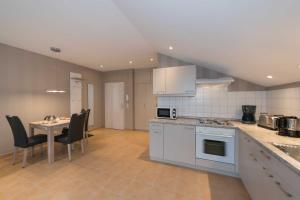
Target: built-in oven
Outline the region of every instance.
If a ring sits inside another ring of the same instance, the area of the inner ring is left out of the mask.
[[[197,128],[196,126],[196,158],[199,159],[203,159],[220,162],[234,164],[235,162],[235,129],[225,128],[202,127],[198,126]]]

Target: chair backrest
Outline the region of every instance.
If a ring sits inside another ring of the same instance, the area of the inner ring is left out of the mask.
[[[85,119],[86,113],[82,113],[80,114],[73,114],[70,121],[69,130],[68,143],[72,143],[79,140],[83,139],[83,135]]]
[[[88,126],[90,111],[90,109],[87,109],[86,111],[85,124],[85,131],[88,131]]]
[[[9,116],[7,115],[6,117],[9,123],[13,134],[14,140],[14,145],[18,147],[22,147],[27,146],[28,142],[28,139],[26,131],[19,117],[15,116]]]

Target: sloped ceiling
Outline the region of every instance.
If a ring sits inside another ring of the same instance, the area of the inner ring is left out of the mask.
[[[220,1],[214,0],[95,0],[91,1],[83,0],[28,0],[24,1],[16,0],[0,0],[0,42],[85,66],[98,69],[100,65],[104,65],[103,71],[156,66],[158,62],[149,62],[151,57],[155,59],[155,53],[162,53],[188,62],[197,64],[224,73],[263,85],[268,86],[300,81],[300,28],[300,1],[290,0],[224,0]],[[49,50],[50,45],[62,48],[62,53],[54,56]],[[273,75],[274,79],[267,79],[266,75]],[[169,45],[175,48],[171,51],[167,49]],[[129,65],[130,60],[135,62]]]
[[[150,57],[155,57],[155,53],[153,49],[132,24],[115,5],[111,0],[28,0],[24,1],[16,0],[0,0],[0,42],[20,48],[85,66],[98,69],[100,65],[104,65],[103,71],[127,68],[140,67],[147,67],[155,66],[155,63],[149,61]],[[59,47],[63,51],[58,55],[53,55],[48,48],[52,46]],[[134,64],[128,64],[131,59]]]
[[[300,1],[288,0],[242,0],[238,1],[234,0],[153,0],[149,1],[133,0],[113,0],[120,9],[139,30],[146,40],[154,47],[155,51],[175,57],[189,62],[193,62],[215,70],[221,72],[263,85],[267,86],[291,82],[300,81],[300,70],[298,66],[300,63]],[[274,76],[272,80],[265,78],[270,74]],[[168,50],[169,45],[174,47],[173,51]]]

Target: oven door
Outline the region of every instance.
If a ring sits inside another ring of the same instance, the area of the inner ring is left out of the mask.
[[[197,133],[196,138],[196,157],[199,159],[203,159],[221,162],[234,164],[235,162],[235,139],[234,135],[228,135],[201,133]]]
[[[170,108],[157,108],[157,118],[170,118]]]

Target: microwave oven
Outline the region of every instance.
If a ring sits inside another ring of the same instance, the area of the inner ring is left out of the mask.
[[[163,118],[176,119],[177,115],[176,114],[176,109],[174,108],[166,108],[158,107],[157,110],[156,117],[159,118]]]

